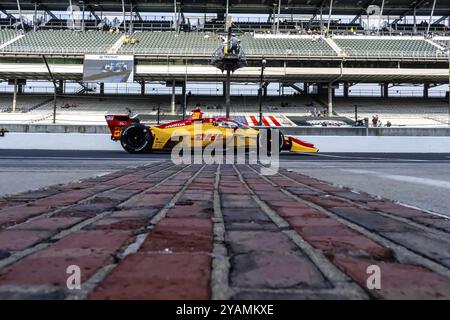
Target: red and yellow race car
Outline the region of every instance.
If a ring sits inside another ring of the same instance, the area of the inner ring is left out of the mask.
[[[111,140],[120,141],[123,148],[130,153],[143,153],[150,152],[154,150],[170,150],[177,144],[187,136],[190,140],[192,146],[197,146],[206,147],[212,143],[222,140],[224,147],[230,145],[240,148],[240,147],[249,148],[260,145],[260,130],[245,125],[230,118],[225,118],[203,117],[201,110],[197,108],[193,110],[192,114],[188,119],[184,120],[175,121],[165,124],[155,126],[151,126],[140,123],[139,119],[130,117],[129,115],[106,115],[105,117],[109,128],[111,132]],[[312,153],[318,152],[318,149],[312,144],[290,136],[286,136],[279,130],[279,151],[285,150],[293,152]],[[269,151],[272,139],[270,133],[265,146]]]

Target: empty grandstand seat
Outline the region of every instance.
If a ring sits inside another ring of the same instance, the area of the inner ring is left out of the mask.
[[[53,30],[42,30],[44,31],[29,32],[25,36],[1,50],[4,52],[27,52],[50,53],[102,53],[107,52],[120,37],[118,34],[112,34],[105,32],[88,31],[88,32],[71,31]]]
[[[399,37],[384,39],[367,37],[359,39],[355,38],[334,38],[335,43],[349,56],[366,56],[407,57],[419,57],[436,56],[436,51],[438,48],[423,39],[414,39]]]
[[[124,45],[119,50],[120,53],[153,54],[189,54],[212,54],[218,47],[220,43],[216,36],[199,33],[152,32],[137,32],[135,36],[140,42],[136,44]],[[241,35],[240,39],[246,55],[264,55],[268,56],[285,55],[319,55],[332,56],[336,55],[335,51],[321,38],[282,38],[264,37],[258,38],[248,35]]]
[[[312,56],[320,55],[325,56],[335,56],[336,52],[331,48],[323,38],[318,37],[296,38],[292,38],[254,37],[246,35],[241,37],[241,42],[247,56],[250,55],[263,55],[267,56],[284,55],[305,56],[303,55]]]
[[[136,32],[133,37],[140,41],[136,44],[124,45],[123,44],[119,51],[121,53],[131,53],[142,54],[146,53],[151,54],[190,54],[212,54],[214,50],[216,50],[219,44],[218,39],[213,36],[206,35],[202,33],[191,33],[161,32]]]
[[[18,35],[16,31],[15,30],[5,29],[4,30],[0,30],[0,46],[9,41]]]

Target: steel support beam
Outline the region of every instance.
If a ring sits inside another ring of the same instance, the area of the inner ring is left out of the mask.
[[[95,7],[101,7],[100,4],[96,4],[94,5],[89,3],[89,1],[85,0],[84,2],[87,10],[93,15],[97,22],[101,21],[101,19],[96,13]]]
[[[4,9],[0,7],[0,12],[1,12],[7,16],[7,18],[12,19],[16,19],[16,18]]]
[[[225,16],[224,31],[227,31],[227,24],[229,12],[229,0],[226,1]]]
[[[62,80],[59,80],[59,86],[58,86],[59,88],[58,93],[60,94],[64,94],[64,82],[66,81]]]
[[[302,89],[293,83],[289,83],[288,85],[292,88],[298,92],[303,95],[305,95],[305,91],[306,90]]]
[[[226,91],[225,95],[226,101],[226,118],[228,118],[230,117],[230,113],[231,103],[230,98],[231,92],[230,94],[231,84],[230,86],[231,78],[231,71],[229,70],[227,70],[226,79]]]
[[[72,2],[73,1],[69,0],[70,13],[72,24],[72,28],[75,29],[75,24],[74,13],[73,9]]]
[[[313,21],[316,17],[321,11],[323,8],[325,4],[326,0],[323,0],[320,4],[316,9],[314,13],[309,22],[309,26],[310,28]]]
[[[174,115],[176,111],[175,104],[176,98],[175,93],[176,93],[175,89],[175,85],[176,81],[174,80],[172,80],[172,86],[171,103],[171,114],[173,114]]]
[[[278,4],[278,8],[276,22],[276,34],[280,33],[279,32],[280,19],[281,9],[281,0],[279,0]]]
[[[332,116],[333,114],[333,89],[332,87],[333,83],[331,82],[329,83],[328,84],[328,89],[327,87],[328,93],[328,106],[327,110],[328,116]]]
[[[187,101],[186,100],[186,82],[184,82],[182,86],[182,97],[181,101],[183,113],[183,119],[187,118],[186,117]]]
[[[273,7],[273,11],[272,18],[273,16],[272,27],[272,32],[275,33],[276,31],[276,6],[277,6],[274,2]]]
[[[83,28],[81,28],[84,33],[85,29],[85,4],[83,0],[82,5],[82,25],[81,27]]]
[[[57,97],[57,93],[59,90],[50,68],[46,58],[45,56],[42,56],[43,59],[47,69],[49,75],[54,87],[54,101],[53,110],[53,123],[56,123],[56,111]]]
[[[423,92],[423,98],[428,98],[429,96],[429,92],[430,84],[428,83],[424,83]]]
[[[23,32],[24,30],[25,32],[24,25],[22,14],[20,2],[20,0],[17,0],[17,5],[19,16],[20,21]]]
[[[129,26],[129,30],[128,30],[131,35],[133,32],[133,5],[134,4],[130,3],[130,13]]]
[[[177,24],[177,9],[176,0],[174,0],[174,12],[173,23],[174,31],[177,31],[178,27],[177,26],[178,22]]]
[[[333,0],[330,0],[329,13],[328,20],[327,29],[329,33],[331,21],[332,10],[333,8]]]
[[[349,87],[350,87],[348,82],[346,81],[345,80],[343,87],[343,92],[344,98],[348,98],[349,94]]]
[[[428,3],[427,0],[421,0],[416,4],[412,6],[407,10],[400,14],[399,18],[395,19],[391,24],[392,25],[396,24],[397,22],[401,20],[407,15],[413,11],[415,9],[417,9],[421,7],[426,3]]]
[[[125,4],[124,0],[122,0],[122,8],[123,22],[124,32],[125,34],[127,30],[126,27],[126,13]]]
[[[136,1],[133,1],[132,3],[134,7],[134,11],[140,22],[144,21],[143,20],[140,14],[140,11],[136,3]]]
[[[33,30],[36,31],[37,31],[37,2],[34,3],[34,8],[33,23]]]
[[[13,101],[12,112],[14,113],[16,112],[17,96],[18,87],[17,83],[17,79],[14,79],[14,86]]]
[[[322,37],[323,35],[323,25],[324,27],[323,20],[323,7],[321,7],[320,10],[320,33]]]
[[[356,23],[357,20],[360,19],[361,16],[366,13],[367,8],[375,2],[375,0],[371,0],[366,2],[365,2],[363,6],[362,7],[361,11],[354,17],[350,23]]]
[[[429,34],[430,29],[432,21],[432,16],[433,18],[436,2],[436,0],[433,1],[432,9],[430,15],[429,22],[427,27],[427,31],[426,34]]]
[[[444,21],[445,21],[445,19],[449,17],[449,15],[445,15],[443,16],[435,21],[434,20],[433,25],[435,25],[439,24]]]
[[[390,83],[386,82],[382,84],[382,97],[387,99],[389,96],[389,84]]]

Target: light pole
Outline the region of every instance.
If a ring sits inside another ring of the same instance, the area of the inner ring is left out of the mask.
[[[263,58],[262,57],[261,64],[261,65],[260,84],[258,92],[259,106],[259,126],[262,126],[262,118],[263,116],[262,111],[262,94],[263,88],[264,74],[264,70],[266,66],[266,60]]]

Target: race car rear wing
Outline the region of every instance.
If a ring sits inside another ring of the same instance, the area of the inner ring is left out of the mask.
[[[126,115],[105,115],[105,118],[111,133],[111,139],[114,140],[120,140],[121,134],[125,127],[129,126],[132,122],[132,120],[129,115],[124,114]]]

